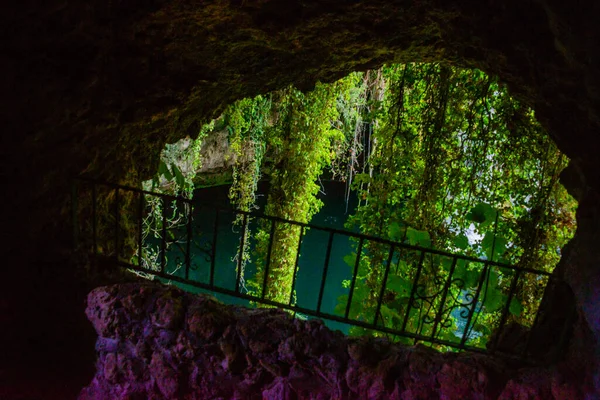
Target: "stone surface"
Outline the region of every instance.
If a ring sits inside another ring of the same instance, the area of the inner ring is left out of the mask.
[[[187,293],[171,287],[153,283],[131,283],[98,288],[89,293],[86,313],[99,335],[97,346],[98,357],[96,375],[87,387],[80,392],[79,399],[320,399],[449,399],[537,399],[576,400],[584,397],[565,370],[554,369],[516,368],[484,355],[448,353],[443,354],[422,346],[409,347],[393,344],[384,339],[346,337],[338,332],[332,332],[317,320],[302,321],[293,318],[286,312],[274,309],[249,309],[221,304],[212,297]],[[172,323],[157,325],[156,320],[165,321],[166,304],[177,305]],[[144,304],[143,313],[127,308],[125,304]],[[106,329],[118,318],[120,329]],[[174,323],[184,318],[186,323]]]

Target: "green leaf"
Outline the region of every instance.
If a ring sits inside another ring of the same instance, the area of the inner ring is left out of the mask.
[[[473,330],[481,333],[485,336],[487,336],[491,334],[492,333],[490,327],[486,324],[480,323],[478,323],[473,326]]]
[[[513,298],[511,301],[509,308],[509,312],[513,315],[518,317],[519,316],[520,316],[523,310],[523,306],[522,305],[517,299]]]
[[[357,257],[356,253],[353,253],[346,255],[343,259],[345,263],[351,267],[354,267],[356,262],[356,257]]]
[[[487,311],[488,312],[493,312],[499,310],[503,305],[506,296],[503,295],[499,289],[495,288],[491,288],[491,286],[488,290],[484,304],[483,304]]]
[[[354,289],[352,301],[353,304],[359,304],[366,300],[370,292],[367,286],[363,284],[357,279],[356,285]]]
[[[418,230],[409,227],[407,230],[406,236],[410,244],[423,247],[431,247],[431,241],[428,231],[422,231]]]
[[[397,264],[397,271],[400,271],[406,273],[408,270],[408,266],[407,262],[403,260],[399,260]]]
[[[185,178],[182,173],[181,171],[176,164],[171,164],[171,167],[174,173],[176,180],[177,185],[182,189],[184,188],[186,183]]]
[[[471,209],[471,210],[466,216],[467,219],[474,222],[479,223],[483,225],[487,225],[495,220],[496,214],[497,211],[490,205],[486,203],[480,203]]]
[[[399,320],[403,319],[402,318],[398,313],[397,311],[384,305],[382,305],[380,310],[387,323],[386,326],[393,326],[393,322]],[[391,322],[392,324],[389,323]]]
[[[338,297],[338,303],[335,307],[334,309],[334,313],[341,316],[345,315],[345,312],[348,300],[348,296],[349,295],[345,294]]]
[[[387,288],[392,290],[402,296],[409,295],[413,284],[409,281],[399,276],[395,275],[390,275],[392,276],[388,276]]]
[[[478,286],[480,278],[480,272],[479,272],[472,270],[467,270],[467,272],[465,280],[466,286],[469,287],[474,288]]]
[[[500,236],[496,236],[495,240],[492,232],[488,232],[484,237],[481,243],[483,249],[488,260],[492,260],[492,249],[493,251],[493,256],[494,260],[498,260],[502,254],[506,251],[507,240]]]
[[[445,257],[442,260],[441,264],[443,269],[446,271],[450,271],[453,262],[453,258]]]
[[[390,240],[398,241],[402,240],[402,239],[404,235],[404,230],[396,221],[389,226],[389,232],[388,232]]]
[[[475,271],[469,269],[465,259],[459,259],[456,266],[455,271],[452,278],[464,280],[465,286],[472,288],[477,286],[479,282],[480,272]]]
[[[497,288],[499,281],[499,275],[497,271],[493,270],[489,271],[489,281],[487,285],[490,288]]]
[[[173,178],[173,176],[170,171],[168,167],[163,160],[160,160],[158,172],[159,175],[163,175],[167,180],[172,180]]]
[[[469,247],[469,241],[466,235],[460,235],[454,238],[454,246],[458,248],[463,250]]]

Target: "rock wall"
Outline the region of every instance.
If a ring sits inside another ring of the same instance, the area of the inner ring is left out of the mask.
[[[231,149],[229,145],[228,134],[228,130],[219,130],[209,133],[202,143],[201,154],[202,165],[196,176],[194,181],[197,186],[212,186],[220,183],[231,182],[232,178],[233,168],[236,162],[237,156]]]
[[[249,309],[221,304],[209,296],[189,294],[173,287],[152,283],[131,283],[97,288],[89,294],[86,312],[98,335],[96,374],[92,381],[80,394],[79,399],[316,399],[447,399],[538,399],[575,400],[583,398],[578,386],[580,382],[565,369],[518,368],[483,355],[450,353],[442,354],[423,346],[409,347],[392,344],[384,339],[350,338],[329,330],[319,320],[303,321],[292,318],[288,313],[274,309]]]
[[[6,249],[0,303],[14,311],[7,325],[17,329],[1,330],[1,355],[36,342],[41,350],[53,347],[46,334],[47,326],[70,326],[60,322],[44,323],[53,312],[40,311],[38,304],[55,294],[43,275],[63,274],[77,288],[73,270],[65,268],[70,242],[69,210],[70,178],[80,174],[135,186],[155,173],[162,147],[188,135],[197,136],[200,124],[218,115],[226,105],[236,100],[294,84],[308,90],[317,81],[331,81],[353,71],[377,67],[386,62],[437,61],[478,68],[499,76],[523,101],[535,109],[536,116],[572,161],[571,189],[582,200],[578,216],[578,228],[562,272],[573,290],[578,305],[580,349],[570,356],[573,363],[588,368],[600,393],[600,267],[600,158],[600,2],[593,0],[447,0],[318,0],[148,0],[89,1],[31,0],[10,2],[0,15],[3,61],[0,65],[0,90],[5,100],[0,108],[2,176],[3,243]],[[28,282],[27,289],[13,282]]]

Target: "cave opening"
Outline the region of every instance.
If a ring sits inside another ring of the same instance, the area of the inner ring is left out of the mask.
[[[199,123],[220,115],[226,103],[293,84],[308,91],[318,80],[330,82],[354,70],[366,70],[390,61],[447,60],[456,65],[475,66],[501,77],[525,103],[535,108],[537,117],[572,163],[560,178],[579,203],[576,237],[567,245],[556,274],[564,278],[575,295],[578,318],[566,364],[584,369],[586,393],[597,387],[598,334],[598,244],[599,233],[597,154],[598,120],[598,5],[589,1],[575,6],[545,0],[517,3],[479,2],[420,2],[326,3],[280,4],[276,2],[213,4],[198,9],[174,0],[144,5],[133,2],[81,5],[49,1],[32,8],[27,3],[16,4],[3,15],[3,26],[15,38],[7,43],[7,62],[2,64],[4,93],[15,93],[2,112],[8,123],[2,141],[7,165],[14,166],[6,180],[5,210],[12,222],[16,214],[30,217],[8,225],[6,280],[1,304],[6,319],[5,360],[48,358],[73,352],[64,329],[74,332],[72,321],[88,287],[74,274],[69,258],[70,228],[65,215],[69,196],[69,177],[85,174],[104,180],[134,186],[153,175],[163,144],[198,132]],[[33,282],[29,287],[19,287],[12,282]],[[66,323],[55,323],[47,316],[52,315]]]
[[[314,91],[304,93],[292,88],[235,102],[219,117],[201,128],[197,139],[186,138],[163,149],[157,175],[141,185],[146,194],[100,186],[102,193],[92,186],[94,208],[106,209],[110,217],[93,215],[94,225],[87,221],[88,240],[93,239],[93,254],[133,265],[132,272],[202,294],[216,288],[226,292],[211,292],[226,303],[250,306],[268,300],[294,307],[290,311],[303,318],[335,316],[326,324],[347,334],[382,336],[407,344],[426,343],[441,350],[491,350],[540,362],[556,361],[562,357],[573,321],[573,311],[548,327],[548,309],[540,311],[544,294],[559,284],[551,279],[563,247],[574,234],[576,202],[558,180],[568,162],[535,119],[533,111],[511,97],[505,86],[480,71],[435,64],[400,64],[353,74],[332,84],[318,84]],[[322,228],[342,229],[395,243],[393,247],[352,236],[335,238]],[[548,329],[557,329],[560,339],[549,346]],[[232,211],[214,208],[214,204],[228,204]],[[209,182],[222,188],[199,189]],[[283,218],[276,224],[262,216]],[[325,138],[320,147],[313,144],[317,137]],[[267,281],[262,271],[271,267]],[[174,196],[171,200],[150,192]],[[301,203],[314,205],[302,211]],[[299,227],[289,221],[312,225]]]

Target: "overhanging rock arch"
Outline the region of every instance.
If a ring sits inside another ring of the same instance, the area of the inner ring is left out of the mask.
[[[13,149],[5,158],[9,165],[20,165],[9,177],[6,190],[15,194],[7,201],[10,212],[28,214],[33,224],[15,224],[16,239],[8,244],[30,257],[20,264],[31,264],[57,253],[47,251],[65,246],[67,227],[55,220],[68,195],[68,177],[82,173],[131,185],[151,175],[163,144],[197,132],[199,123],[217,114],[225,105],[239,98],[271,90],[293,83],[308,90],[317,80],[331,81],[350,72],[392,62],[444,60],[458,65],[477,67],[501,77],[519,97],[535,108],[538,118],[573,162],[564,182],[580,201],[577,232],[563,263],[564,274],[575,293],[582,320],[572,358],[593,365],[600,355],[600,306],[597,301],[600,288],[600,211],[597,206],[600,193],[597,153],[600,134],[600,32],[595,25],[600,13],[599,5],[590,0],[573,5],[554,0],[518,1],[322,1],[244,0],[191,2],[182,0],[126,1],[72,3],[56,1],[14,5],[1,24],[14,40],[7,44],[8,61],[3,65],[3,84],[13,96],[2,112],[7,124],[2,147]],[[45,241],[49,231],[55,239]],[[46,207],[36,206],[42,198]],[[27,248],[21,241],[28,237]]]

